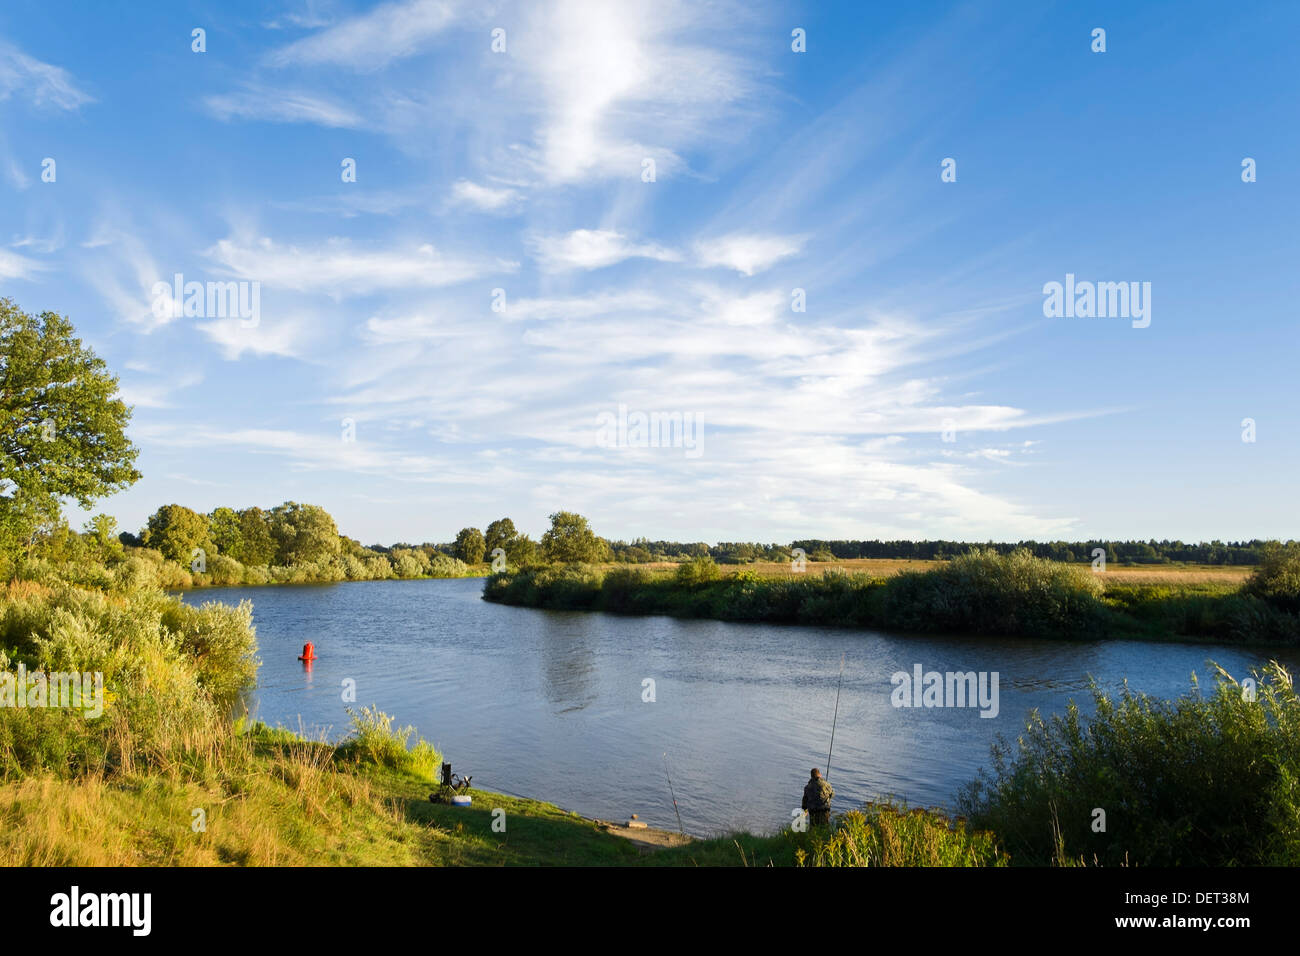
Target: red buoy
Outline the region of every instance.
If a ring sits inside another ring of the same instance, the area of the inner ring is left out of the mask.
[[[304,646],[302,654],[299,656],[298,660],[308,662],[316,659],[316,655],[314,650],[314,646],[311,642],[307,642]]]

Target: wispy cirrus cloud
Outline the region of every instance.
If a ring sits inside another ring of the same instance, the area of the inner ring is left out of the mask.
[[[454,183],[451,192],[452,201],[458,204],[472,206],[484,211],[496,213],[511,211],[519,206],[521,195],[517,189],[507,187],[499,188],[484,186],[462,178]]]
[[[486,275],[514,271],[518,263],[487,257],[444,253],[428,243],[404,245],[364,243],[338,237],[307,246],[285,245],[264,237],[256,240],[233,238],[221,239],[206,252],[215,265],[232,275],[285,289],[336,295],[363,294],[381,290],[431,288],[452,285]]]
[[[668,262],[679,261],[680,253],[654,243],[638,243],[618,231],[580,229],[561,235],[535,236],[528,241],[542,269],[551,271],[600,269],[633,258],[645,258]]]
[[[358,128],[364,125],[361,116],[346,106],[323,94],[293,90],[278,89],[261,85],[248,85],[244,89],[231,93],[210,95],[204,99],[205,106],[217,117],[223,120],[240,119],[290,123],[307,123],[334,128]]]
[[[10,43],[0,39],[0,102],[18,96],[37,109],[49,108],[71,112],[88,103],[94,102],[94,98],[78,87],[71,73],[62,68],[39,60],[26,54]]]
[[[536,188],[619,178],[640,179],[644,160],[654,160],[657,176],[675,175],[688,168],[684,156],[702,142],[735,139],[758,109],[759,75],[747,57],[720,47],[744,12],[739,4],[696,5],[682,0],[560,0],[543,4],[511,0],[492,8],[449,0],[404,0],[386,3],[265,53],[259,73],[243,90],[207,97],[207,108],[220,118],[318,124],[325,127],[376,129],[403,143],[443,118],[472,127],[482,168]],[[507,25],[507,52],[483,62],[463,46],[449,48],[452,30],[479,36],[487,50],[487,27]],[[505,206],[505,200],[466,178],[456,199],[497,211]],[[436,51],[440,62],[461,58],[457,69],[397,72],[404,60]],[[316,69],[325,66],[357,73],[356,83],[342,86]],[[492,89],[490,114],[458,105],[483,96],[485,89]],[[271,77],[269,71],[294,77],[290,84]]]
[[[120,396],[125,403],[136,408],[164,409],[174,407],[173,396],[175,392],[195,386],[203,381],[203,375],[193,369],[183,370],[167,379],[161,379],[157,376],[143,377],[139,375],[130,376],[122,381],[119,388]]]
[[[45,268],[44,264],[25,256],[0,249],[0,279],[29,279],[37,272]]]
[[[173,271],[163,271],[143,238],[132,231],[102,219],[94,228],[90,237],[81,244],[83,249],[92,250],[87,257],[89,267],[84,271],[89,283],[111,307],[121,321],[146,334],[171,323],[176,317],[168,293],[165,308],[154,309],[154,286],[160,282],[170,284]]]
[[[159,446],[171,448],[214,448],[237,449],[253,454],[268,454],[285,458],[294,469],[363,473],[424,482],[438,481],[440,475],[449,473],[454,465],[446,459],[409,453],[367,440],[342,442],[337,425],[324,425],[317,431],[277,428],[222,428],[218,427],[180,428],[164,424],[140,426],[139,431]]]
[[[755,75],[744,59],[720,48],[716,41],[735,12],[726,4],[710,7],[671,0],[632,0],[614,5],[593,0],[565,0],[556,4],[530,6],[524,31],[527,41],[517,46],[520,66],[543,93],[530,145],[533,169],[545,182],[566,183],[594,178],[639,177],[644,159],[655,159],[659,174],[683,167],[681,148],[715,134],[718,122],[757,90]],[[653,137],[643,125],[647,115],[655,118]]]
[[[748,276],[764,271],[779,261],[797,255],[805,243],[808,237],[736,233],[723,236],[697,241],[694,248],[698,263],[705,267],[726,267]]]
[[[508,302],[504,310],[505,317],[513,321],[568,319],[576,319],[620,313],[655,311],[667,312],[674,308],[674,301],[652,291],[637,289],[593,290],[581,296],[520,298]]]
[[[418,53],[429,39],[438,35],[452,23],[460,5],[446,0],[403,0],[382,4],[363,14],[346,19],[307,37],[274,50],[266,55],[265,62],[274,67],[299,66],[339,66],[361,71],[378,71],[392,62]]]
[[[451,337],[455,334],[442,317],[429,314],[413,314],[394,317],[384,317],[372,316],[366,321],[362,335],[368,343],[379,345],[407,344],[421,342],[433,342]]]
[[[227,360],[238,360],[246,353],[256,357],[276,356],[296,359],[307,354],[319,331],[319,323],[313,322],[309,316],[301,314],[277,314],[253,324],[235,317],[222,318],[198,323],[197,329],[212,342]]]

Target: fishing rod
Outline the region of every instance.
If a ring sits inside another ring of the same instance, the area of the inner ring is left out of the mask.
[[[665,773],[672,797],[674,809],[679,823],[679,831],[684,837],[684,830],[682,823],[669,772],[667,759],[665,751],[664,756]]]
[[[845,658],[843,652],[842,655],[833,720],[832,731],[826,769],[825,779],[829,780],[831,768],[831,756],[833,752],[833,744],[838,714],[838,706],[839,702],[845,663]]]

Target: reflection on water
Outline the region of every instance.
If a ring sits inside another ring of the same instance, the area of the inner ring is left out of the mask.
[[[635,812],[652,825],[677,827],[662,760],[666,751],[687,831],[706,834],[740,828],[771,832],[789,822],[811,766],[825,767],[841,653],[846,661],[831,773],[837,811],[877,796],[895,795],[916,803],[951,805],[958,788],[988,764],[989,746],[999,733],[1013,740],[1031,709],[1059,714],[1071,698],[1090,711],[1089,679],[1113,693],[1123,687],[1169,697],[1188,692],[1191,672],[1209,679],[1211,658],[1239,677],[1277,654],[1202,645],[902,636],[873,632],[539,611],[488,604],[480,599],[481,580],[470,579],[207,590],[185,596],[191,602],[252,600],[263,666],[252,706],[258,719],[339,739],[348,729],[342,681],[355,680],[358,706],[376,704],[402,724],[412,724],[477,784],[545,799],[587,815],[617,820]],[[1000,707],[996,719],[981,718],[976,708],[894,708],[890,676],[920,664],[924,671],[998,672]],[[310,672],[296,659],[304,642],[313,641],[319,656]],[[643,680],[655,680],[655,702],[642,701]]]
[[[580,612],[544,614],[539,625],[541,658],[544,675],[542,686],[547,699],[557,707],[557,713],[563,714],[581,710],[596,699],[592,683],[595,670],[593,624],[591,616]]]

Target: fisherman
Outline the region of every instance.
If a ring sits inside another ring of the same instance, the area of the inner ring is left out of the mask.
[[[829,826],[829,819],[831,804],[834,792],[829,782],[822,778],[819,769],[815,767],[811,770],[810,779],[803,791],[802,809],[808,812],[811,826]]]

